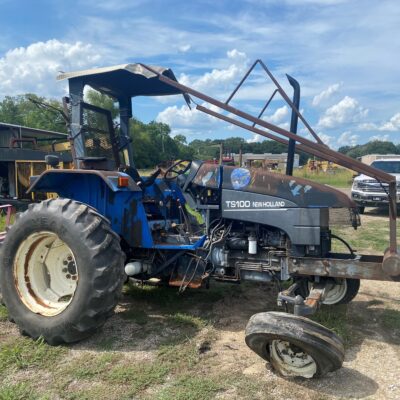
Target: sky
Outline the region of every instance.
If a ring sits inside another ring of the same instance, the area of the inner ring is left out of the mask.
[[[324,142],[333,148],[364,143],[376,139],[400,142],[400,33],[400,2],[380,0],[217,0],[188,1],[168,0],[68,0],[0,0],[0,97],[31,92],[56,99],[66,94],[66,83],[54,80],[59,72],[138,62],[171,68],[180,82],[224,101],[256,59],[263,59],[291,98],[292,91],[285,74],[293,76],[301,85],[301,112]],[[170,124],[173,135],[184,134],[188,140],[239,136],[250,142],[259,141],[263,138],[188,108],[180,95],[160,98],[133,98],[133,114],[144,122],[155,120]],[[256,116],[272,92],[274,86],[258,68],[234,100],[233,104]],[[276,96],[263,118],[285,129],[289,129],[290,109]],[[299,123],[299,134],[309,138],[307,131]]]

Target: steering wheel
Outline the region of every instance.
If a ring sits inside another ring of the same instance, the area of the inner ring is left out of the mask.
[[[171,181],[175,179],[179,176],[185,174],[189,169],[191,165],[191,160],[179,160],[168,168],[163,174],[163,179],[167,181]],[[167,176],[171,174],[173,176]],[[184,164],[187,163],[187,165]],[[179,166],[182,165],[182,167]]]

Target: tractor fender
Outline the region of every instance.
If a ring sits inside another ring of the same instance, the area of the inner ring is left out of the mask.
[[[52,169],[44,172],[40,175],[31,177],[31,184],[26,193],[37,192],[53,192],[58,193],[60,189],[64,188],[68,181],[79,179],[79,177],[90,176],[97,177],[105,183],[112,192],[127,191],[141,192],[142,190],[130,176],[122,172],[114,171],[94,170],[72,169],[73,170],[65,169]],[[123,177],[128,179],[127,186],[119,187],[119,177]]]

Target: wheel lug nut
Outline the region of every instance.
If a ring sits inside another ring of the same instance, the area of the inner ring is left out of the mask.
[[[63,268],[62,271],[63,272],[65,273],[69,270],[67,268]]]
[[[69,275],[68,273],[66,276],[67,279],[70,279],[71,277],[70,273]]]
[[[63,265],[67,265],[68,264],[67,260],[63,260]]]
[[[72,280],[77,280],[77,276],[72,276]]]

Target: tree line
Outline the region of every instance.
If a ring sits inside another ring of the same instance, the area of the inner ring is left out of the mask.
[[[248,143],[245,139],[238,137],[233,137],[225,139],[216,139],[194,140],[188,144],[185,135],[171,136],[171,128],[166,124],[154,121],[148,123],[144,123],[134,117],[130,123],[130,127],[135,163],[138,168],[151,168],[163,161],[182,159],[219,159],[221,145],[225,154],[244,152],[258,154],[267,153],[278,154],[287,152],[287,146],[270,140],[265,140],[260,142]],[[62,109],[61,101],[53,99],[47,99],[30,93],[18,96],[6,96],[0,102],[0,122],[10,123],[35,128],[67,133],[67,129],[64,121],[60,113],[55,112],[55,108]],[[354,158],[367,154],[400,154],[400,145],[385,141],[375,141],[360,145],[339,147],[340,152]],[[111,111],[113,118],[117,118],[118,110],[112,99],[98,92],[90,91],[86,95],[86,101],[93,104]],[[300,152],[300,165],[305,164],[310,156]],[[49,104],[53,109],[38,107],[37,102],[43,102]],[[34,99],[36,103],[29,100]]]

